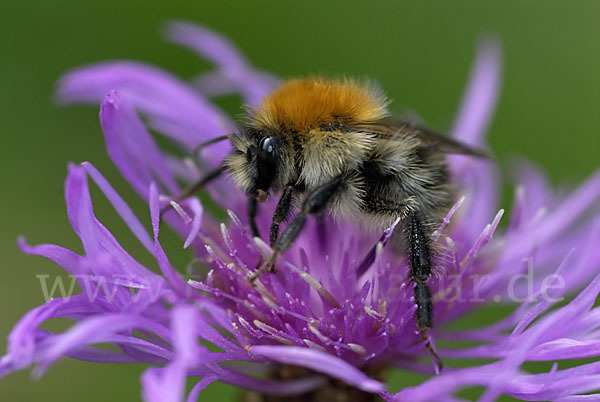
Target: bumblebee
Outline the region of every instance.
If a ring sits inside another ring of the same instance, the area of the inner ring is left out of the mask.
[[[450,153],[481,156],[485,153],[424,128],[390,118],[385,95],[374,86],[349,79],[337,80],[313,77],[286,81],[263,99],[256,108],[248,108],[240,132],[213,140],[229,138],[234,150],[225,160],[222,167],[205,178],[192,191],[224,171],[249,195],[248,212],[253,235],[260,236],[255,221],[258,202],[265,201],[270,194],[279,194],[279,199],[274,214],[269,235],[273,253],[251,277],[252,281],[266,271],[273,269],[277,256],[289,248],[300,233],[309,215],[328,213],[338,218],[357,220],[374,229],[386,228],[399,218],[404,222],[403,240],[409,260],[416,304],[416,322],[429,350],[437,361],[442,364],[428,341],[427,330],[433,327],[433,305],[431,292],[427,282],[432,272],[431,234],[453,202],[445,154]],[[280,225],[288,219],[296,202],[301,207],[280,235]],[[366,270],[372,261],[374,254],[361,263],[359,270]]]

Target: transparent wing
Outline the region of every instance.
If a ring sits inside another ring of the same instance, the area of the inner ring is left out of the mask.
[[[423,147],[432,148],[444,153],[455,154],[460,154],[486,158],[491,158],[491,154],[487,151],[475,148],[455,140],[443,134],[409,122],[389,118],[385,118],[372,123],[362,124],[354,126],[355,129],[372,134],[379,138],[390,140],[407,141],[418,141]]]

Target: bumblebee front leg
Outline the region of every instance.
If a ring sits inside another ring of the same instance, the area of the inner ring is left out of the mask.
[[[258,210],[258,202],[256,198],[252,197],[248,197],[247,212],[251,230],[253,237],[260,237],[260,233],[257,226],[256,221],[256,217]]]
[[[297,214],[274,244],[273,248],[273,252],[267,261],[250,277],[250,281],[253,281],[266,271],[271,270],[274,265],[278,255],[290,247],[303,228],[308,214],[313,214],[322,211],[335,193],[339,190],[343,182],[342,177],[338,177],[314,189],[304,201],[302,205],[301,211]]]
[[[441,371],[443,365],[442,360],[435,351],[429,339],[428,330],[433,328],[433,303],[431,291],[426,282],[427,282],[431,275],[432,268],[429,239],[423,229],[423,225],[415,211],[409,217],[409,222],[408,235],[410,247],[410,255],[411,277],[415,283],[414,296],[417,307],[415,315],[418,329],[422,337],[425,342],[425,346],[432,356]]]
[[[208,173],[194,184],[187,188],[180,194],[175,198],[174,202],[180,202],[184,199],[189,197],[193,195],[199,191],[205,186],[212,181],[220,177],[222,173],[226,170],[226,166],[220,166],[220,167]],[[171,206],[169,203],[167,206],[163,207],[160,212],[161,215],[165,213]]]
[[[275,210],[270,230],[270,244],[272,248],[274,246],[279,236],[279,228],[280,224],[288,218],[291,208],[293,193],[295,187],[292,185],[287,185],[284,190]]]

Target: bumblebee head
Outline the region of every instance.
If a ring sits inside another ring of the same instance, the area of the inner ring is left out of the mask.
[[[251,129],[245,129],[240,134],[234,135],[231,139],[234,150],[226,159],[225,163],[230,175],[239,187],[243,189],[247,194],[261,202],[266,200],[271,190],[277,190],[283,187],[284,182],[290,170],[287,162],[290,160],[288,149],[285,139],[281,136],[273,133]]]

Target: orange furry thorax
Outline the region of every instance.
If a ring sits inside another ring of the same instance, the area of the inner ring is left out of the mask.
[[[372,86],[348,79],[337,80],[314,78],[295,79],[284,82],[275,90],[264,98],[259,106],[255,109],[249,110],[248,123],[255,128],[307,133],[313,130],[318,130],[321,126],[334,123],[348,124],[372,122],[387,116],[386,99],[381,92]]]

